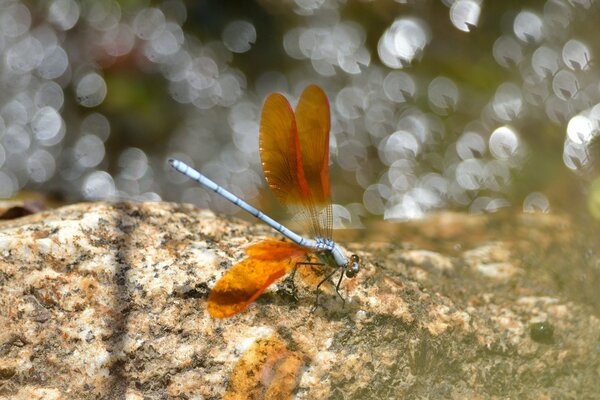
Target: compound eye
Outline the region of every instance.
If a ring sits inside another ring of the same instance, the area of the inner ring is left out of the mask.
[[[353,254],[350,258],[350,262],[348,267],[346,270],[346,275],[348,278],[352,278],[356,276],[360,268],[359,260],[358,256]]]

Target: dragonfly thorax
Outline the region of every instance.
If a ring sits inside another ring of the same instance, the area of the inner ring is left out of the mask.
[[[327,250],[331,251],[334,250],[335,246],[336,246],[334,241],[330,239],[320,238],[322,237],[317,237],[315,240],[316,246],[316,250]]]

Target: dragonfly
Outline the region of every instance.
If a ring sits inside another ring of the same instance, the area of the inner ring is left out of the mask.
[[[259,151],[265,179],[275,196],[304,228],[311,233],[313,239],[303,237],[257,209],[180,160],[170,159],[169,163],[173,168],[241,208],[282,234],[287,240],[265,239],[246,248],[247,257],[231,267],[216,283],[208,297],[208,313],[216,318],[226,318],[241,312],[259,297],[269,286],[292,270],[292,280],[298,266],[315,264],[330,267],[332,271],[326,271],[322,280],[317,284],[315,309],[318,305],[321,286],[332,279],[336,272],[341,271],[334,290],[344,300],[339,291],[343,277],[354,278],[360,270],[359,256],[353,254],[347,259],[339,245],[332,240],[333,216],[329,177],[329,148],[330,110],[327,96],[318,85],[309,85],[301,94],[295,112],[286,98],[281,93],[272,93],[265,100],[262,111],[259,132]],[[311,256],[316,256],[317,262],[311,262]]]

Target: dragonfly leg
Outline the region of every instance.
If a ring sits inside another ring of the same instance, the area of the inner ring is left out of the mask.
[[[297,262],[294,266],[290,279],[292,281],[292,285],[293,284],[295,276],[298,266],[321,266],[325,265],[323,263],[315,262]]]
[[[320,288],[325,282],[329,281],[332,276],[337,272],[337,268],[330,273],[322,280],[320,282],[317,286],[316,291],[316,297],[315,304],[311,311],[312,312],[316,311],[316,308],[317,310],[319,304]]]
[[[322,263],[310,262],[297,262],[294,266],[291,273],[285,280],[286,285],[292,293],[295,299],[297,300],[296,293],[295,281],[295,277],[298,267],[298,266],[311,265],[316,265],[320,266],[324,265]]]
[[[337,295],[339,296],[343,303],[343,308],[345,305],[345,299],[341,294],[339,291],[340,286],[344,276],[344,271],[342,270],[338,281],[335,288]]]

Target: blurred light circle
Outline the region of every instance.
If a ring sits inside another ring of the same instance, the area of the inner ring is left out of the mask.
[[[457,0],[452,3],[449,13],[450,13],[450,19],[453,25],[458,29],[465,32],[471,32],[478,24],[479,18],[481,11],[481,6],[480,1],[474,0]]]
[[[416,92],[416,86],[412,77],[407,73],[399,71],[392,71],[384,78],[383,87],[384,92],[389,99],[395,102],[402,103],[413,100]]]
[[[38,25],[31,31],[31,35],[40,41],[40,42],[45,49],[53,47],[60,45],[61,37],[60,39],[57,32],[52,25],[45,24]]]
[[[289,84],[287,77],[283,73],[276,71],[266,71],[261,74],[256,80],[255,85],[255,90],[256,94],[259,98],[263,98],[269,95],[270,93],[277,92],[285,94],[290,91]]]
[[[439,174],[435,173],[428,173],[420,178],[420,183],[423,188],[427,190],[436,194],[439,200],[448,196],[449,186],[448,180]]]
[[[100,200],[109,199],[113,197],[115,193],[115,185],[111,175],[104,171],[94,171],[85,178],[82,187],[82,193],[85,199],[90,200]]]
[[[529,76],[523,83],[522,90],[523,95],[523,99],[529,104],[534,106],[543,108],[545,101],[550,94],[547,84],[541,84],[541,78]]]
[[[293,28],[284,35],[283,42],[284,49],[289,56],[295,59],[303,59],[305,58],[300,47],[300,37],[303,30],[298,28]]]
[[[103,1],[98,1],[90,2],[88,7],[85,8],[85,17],[91,26],[99,31],[103,31],[111,29],[121,20],[121,9],[119,3],[114,0],[105,0]]]
[[[535,192],[528,194],[523,203],[523,211],[527,213],[539,212],[548,213],[550,210],[550,204],[548,198],[543,194],[539,192]]]
[[[455,178],[458,184],[463,188],[467,190],[479,190],[483,185],[485,181],[484,164],[481,160],[475,159],[468,159],[459,163],[456,168],[455,174]]]
[[[416,59],[420,59],[426,46],[427,46],[431,39],[428,27],[422,20],[408,17],[404,17],[395,20],[391,26],[386,30],[380,40],[379,53],[382,62],[392,68],[399,68],[404,65],[409,64]]]
[[[48,20],[60,29],[63,30],[70,30],[77,22],[80,15],[80,10],[78,4],[73,0],[54,0],[48,10]]]
[[[217,80],[213,80],[211,85],[205,88],[198,91],[199,95],[196,99],[194,99],[193,103],[197,108],[205,110],[210,109],[217,105],[222,96],[222,89],[219,84]]]
[[[18,72],[28,72],[38,67],[42,61],[44,54],[44,49],[40,41],[31,36],[25,36],[25,37],[10,47],[6,53],[6,61],[9,67]]]
[[[234,144],[239,151],[246,153],[254,153],[258,146],[258,135],[259,127],[257,121],[247,120],[236,123],[236,128],[233,134],[233,140]]]
[[[437,191],[432,190],[428,188],[418,186],[411,189],[408,193],[419,205],[421,209],[425,211],[430,210],[437,207],[441,207],[443,203],[442,199]]]
[[[92,113],[87,116],[83,119],[81,126],[81,132],[84,134],[92,134],[96,136],[103,142],[107,140],[110,134],[110,123],[107,118],[103,115],[99,113]]]
[[[424,217],[425,213],[421,205],[414,196],[414,193],[408,193],[398,197],[396,201],[389,204],[384,213],[383,218],[386,220],[399,220],[397,221],[416,219]]]
[[[89,168],[97,166],[104,158],[105,154],[105,149],[104,144],[101,139],[94,135],[88,134],[80,137],[77,141],[73,149],[73,155],[77,163],[83,167]]]
[[[367,149],[362,143],[357,140],[350,139],[342,141],[338,146],[338,151],[342,156],[337,158],[338,163],[342,169],[349,171],[355,171],[358,167],[360,165],[366,161],[367,157]]]
[[[341,205],[337,204],[332,204],[333,222],[333,229],[342,229],[350,227],[351,225],[352,216],[349,210],[345,207]]]
[[[552,88],[555,95],[559,98],[566,101],[572,99],[579,91],[579,83],[577,77],[570,71],[563,69],[558,72],[554,77],[552,84]]]
[[[162,30],[149,42],[152,49],[159,55],[163,57],[173,55],[179,51],[184,41],[185,36],[181,27],[174,23],[169,22],[165,24],[165,29]]]
[[[21,3],[13,2],[7,6],[7,2],[4,2],[3,6],[0,12],[0,30],[6,37],[17,37],[23,34],[29,30],[31,23],[31,14],[28,8]]]
[[[407,158],[411,159],[416,157],[420,150],[419,143],[413,134],[407,131],[396,131],[391,135],[380,143],[378,150],[379,152],[380,158],[385,164],[390,165],[395,161],[402,158]]]
[[[5,163],[6,159],[6,153],[4,148],[1,143],[0,146],[0,168]]]
[[[427,121],[422,114],[409,114],[404,116],[398,121],[397,126],[397,130],[399,130],[411,132],[414,137],[418,140],[419,144],[427,144],[430,140],[430,133],[428,129]]]
[[[509,168],[506,163],[498,160],[493,160],[486,163],[484,170],[485,182],[485,187],[491,190],[496,191],[502,191],[509,185],[511,178],[510,172]]]
[[[184,81],[173,81],[169,82],[168,91],[172,98],[179,103],[186,104],[191,103],[198,98],[199,94],[199,90],[189,84],[187,81],[183,80]]]
[[[54,79],[60,77],[66,70],[69,64],[69,60],[67,55],[63,48],[59,46],[52,46],[44,49],[44,55],[40,64],[37,68],[38,75],[45,79]]]
[[[340,68],[345,72],[349,74],[358,74],[362,71],[360,65],[368,66],[370,63],[370,53],[364,47],[360,47],[357,51],[350,54],[345,54],[341,52],[338,52],[337,57],[337,61]]]
[[[227,24],[222,33],[222,39],[225,46],[231,51],[235,53],[243,53],[249,51],[252,44],[256,42],[257,34],[254,25],[247,21],[237,20],[239,21],[234,21]]]
[[[562,0],[549,0],[545,2],[543,10],[544,12],[544,20],[548,27],[548,32],[563,31],[569,26],[572,15],[572,10],[568,3],[566,3]]]
[[[589,113],[589,117],[592,122],[596,127],[600,127],[600,103],[594,105],[591,109]]]
[[[119,57],[128,54],[132,49],[135,43],[135,37],[133,32],[127,24],[117,24],[114,28],[105,31],[102,37],[102,45],[107,54],[115,57]]]
[[[385,210],[385,203],[384,199],[389,197],[391,195],[391,191],[389,187],[385,185],[381,184],[373,184],[366,189],[363,194],[363,204],[367,210],[371,213],[375,215],[382,215]]]
[[[576,71],[588,70],[590,68],[591,54],[588,46],[580,41],[574,39],[570,39],[563,47],[562,54],[563,61],[571,70]]]
[[[98,73],[90,72],[82,77],[77,83],[75,88],[76,96],[78,103],[85,107],[95,107],[101,104],[105,98],[107,93],[107,87],[105,81]]]
[[[560,66],[560,61],[559,54],[553,49],[545,46],[541,46],[533,52],[531,63],[533,68],[537,75],[541,78],[547,78],[551,77],[559,70]]]
[[[192,186],[184,189],[180,197],[182,202],[187,203],[193,204],[198,207],[203,208],[209,208],[211,204],[211,199],[209,191],[205,190],[204,188]]]
[[[518,149],[519,145],[519,140],[514,130],[507,126],[503,126],[496,129],[489,138],[489,147],[490,151],[494,157],[500,160],[507,160],[514,156]]]
[[[510,203],[506,199],[498,198],[493,198],[485,196],[481,196],[474,199],[469,209],[469,213],[476,214],[486,212],[491,213],[495,212],[502,208],[510,207]]]
[[[486,145],[485,141],[482,136],[476,133],[472,132],[465,132],[459,139],[456,144],[456,149],[457,153],[462,160],[465,160],[473,158],[482,158],[486,151]]]
[[[122,170],[121,174],[125,179],[134,180],[139,180],[145,175],[149,167],[147,155],[141,149],[135,148],[128,148],[121,153],[118,160],[118,164]]]
[[[303,15],[312,15],[314,11],[322,7],[326,0],[293,0],[299,8],[295,10],[298,14]]]
[[[188,83],[198,90],[202,90],[213,86],[216,82],[219,72],[218,66],[212,58],[201,56],[193,60],[190,70],[188,71],[187,78]]]
[[[378,42],[377,50],[379,58],[384,65],[390,68],[394,68],[396,69],[403,68],[404,66],[400,59],[394,56],[389,49],[387,45],[386,38],[384,34]]]
[[[48,81],[39,88],[34,97],[34,101],[36,106],[40,108],[47,106],[51,107],[58,110],[62,108],[64,101],[64,94],[61,86],[57,83],[53,81]]]
[[[38,183],[47,182],[54,174],[56,165],[54,157],[47,151],[42,149],[38,149],[29,156],[27,160],[27,171],[30,179]]]
[[[261,184],[261,178],[255,171],[251,169],[246,165],[244,169],[232,175],[231,180],[232,186],[239,190],[239,195],[243,198],[250,199],[256,197],[258,194],[258,188]]]
[[[550,96],[548,96],[545,102],[545,111],[547,116],[554,122],[559,124],[566,123],[570,113],[570,108],[568,102],[552,93]]]
[[[221,89],[221,94],[219,102],[220,106],[228,107],[232,106],[239,100],[243,93],[239,80],[232,74],[227,73],[222,75],[218,79],[218,84]]]
[[[493,49],[493,54],[494,58],[498,64],[506,68],[509,68],[518,65],[523,59],[523,50],[521,46],[514,38],[507,36],[502,36],[494,42]]]
[[[7,129],[5,134],[3,138],[3,144],[5,148],[9,155],[18,153],[22,153],[29,149],[31,144],[31,139],[30,134],[23,126],[19,125],[10,125]]]
[[[14,194],[17,189],[16,177],[12,177],[6,172],[0,170],[0,198],[11,198]]]
[[[523,107],[523,102],[521,90],[518,86],[512,83],[503,83],[498,88],[495,94],[493,104],[492,102],[492,107],[496,115],[504,122],[509,122],[517,118],[521,112]]]
[[[570,169],[574,171],[583,171],[590,162],[589,157],[588,151],[586,146],[581,144],[577,144],[567,140],[565,143],[563,151],[563,161],[566,166]]]
[[[28,114],[28,110],[22,102],[16,99],[14,99],[5,105],[0,112],[6,125],[25,125],[29,118]]]
[[[521,11],[516,17],[513,24],[513,29],[517,37],[523,42],[529,44],[538,42],[542,39],[543,33],[543,23],[541,18],[535,13],[528,11]]]
[[[61,131],[63,121],[60,115],[53,107],[46,106],[39,109],[33,116],[31,123],[32,130],[37,139],[43,142],[53,141],[53,140]]]
[[[351,87],[346,87],[339,91],[335,99],[335,105],[336,109],[344,118],[351,119],[355,119],[363,115],[364,110],[366,107],[366,97],[363,91],[357,87],[353,86]]]
[[[590,142],[597,132],[597,128],[592,121],[588,118],[582,115],[577,115],[571,118],[567,126],[567,133],[568,137],[573,143],[580,144],[586,144]]]
[[[181,0],[167,0],[162,2],[161,3],[161,8],[165,15],[168,20],[176,22],[177,24],[182,25],[187,19],[187,15],[188,13],[185,2]]]
[[[180,82],[185,80],[187,73],[190,68],[192,63],[192,59],[190,53],[184,49],[180,49],[177,53],[165,60],[159,65],[160,69],[163,74],[169,81]]]
[[[144,8],[138,12],[134,19],[132,24],[133,30],[138,37],[143,40],[151,40],[157,37],[165,28],[165,23],[166,21],[165,16],[161,10],[157,8]]]
[[[336,75],[335,69],[332,63],[325,59],[321,59],[311,58],[311,64],[316,72],[321,75],[327,77],[332,77]]]
[[[447,114],[455,110],[458,102],[459,96],[458,88],[454,82],[450,79],[445,77],[439,76],[432,80],[428,87],[428,98],[430,103],[440,112]]]
[[[390,166],[385,176],[387,177],[387,182],[384,180],[379,181],[384,184],[390,183],[393,190],[404,192],[409,190],[417,184],[417,180],[415,175],[416,163],[415,159],[402,158],[393,162]]]

